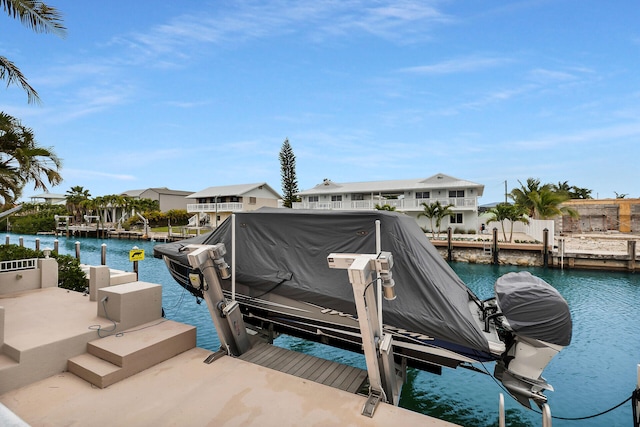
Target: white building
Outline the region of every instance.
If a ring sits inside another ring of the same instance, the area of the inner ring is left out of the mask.
[[[172,210],[185,210],[188,202],[185,197],[194,193],[191,191],[171,190],[166,187],[157,187],[155,188],[151,188],[136,190],[129,190],[120,194],[138,199],[149,199],[158,201],[160,211],[165,212]]]
[[[431,229],[429,218],[417,216],[424,211],[424,203],[429,205],[438,201],[444,206],[451,205],[452,215],[441,222],[442,231],[450,226],[454,229],[471,230],[478,231],[478,198],[483,195],[484,185],[439,173],[425,179],[396,180],[346,183],[335,183],[328,179],[310,189],[297,193],[302,202],[292,204],[294,209],[368,210],[387,205],[415,218],[419,225],[427,230]]]
[[[199,219],[198,223],[205,225],[215,226],[223,221],[233,213],[238,212],[255,210],[261,207],[278,207],[281,196],[266,183],[259,183],[255,184],[242,184],[234,185],[209,187],[186,197],[196,202],[187,204],[187,211],[198,215]]]

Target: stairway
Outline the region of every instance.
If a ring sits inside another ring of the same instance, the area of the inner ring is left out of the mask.
[[[81,378],[100,388],[104,388],[195,347],[196,343],[196,327],[168,320],[162,319],[141,325],[123,332],[87,343],[87,353],[69,359],[67,363],[67,370]]]

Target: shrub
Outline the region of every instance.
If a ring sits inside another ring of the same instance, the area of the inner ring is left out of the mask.
[[[86,289],[87,285],[86,277],[83,271],[81,270],[79,261],[74,257],[67,255],[52,254],[52,257],[55,258],[58,264],[58,286],[62,288],[82,292]],[[44,258],[43,252],[13,244],[9,245],[0,245],[0,261],[5,261],[21,259],[38,258]]]

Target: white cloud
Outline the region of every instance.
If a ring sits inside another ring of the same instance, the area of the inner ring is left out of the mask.
[[[475,55],[468,57],[448,60],[433,64],[418,66],[404,68],[400,70],[402,72],[428,75],[466,73],[503,66],[512,60],[500,57],[484,57]]]

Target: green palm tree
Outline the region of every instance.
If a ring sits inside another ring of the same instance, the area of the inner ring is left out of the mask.
[[[522,222],[528,225],[529,221],[525,215],[525,210],[522,206],[509,204],[510,203],[501,203],[491,208],[486,211],[491,215],[487,221],[487,224],[494,222],[500,222],[503,234],[504,241],[512,242],[513,228],[515,222]],[[508,240],[506,234],[505,223],[508,219],[510,223],[510,234]]]
[[[7,114],[0,112],[0,195],[5,203],[11,203],[20,196],[25,185],[30,182],[34,182],[34,189],[48,190],[48,185],[54,186],[63,181],[59,171],[63,163],[50,148],[41,147],[36,141],[32,130],[22,125],[19,120]]]
[[[388,204],[383,205],[377,204],[375,206],[376,211],[377,210],[392,211],[396,211],[396,207]]]
[[[552,184],[546,184],[542,185],[539,179],[527,178],[526,185],[519,181],[520,188],[515,188],[510,192],[509,196],[514,202],[514,204],[524,208],[526,213],[530,217],[534,217],[535,213],[535,209],[533,199],[533,195],[544,189],[550,189]]]
[[[568,207],[561,206],[562,203],[568,200],[570,196],[568,194],[555,192],[547,188],[543,188],[539,192],[531,193],[530,198],[534,208],[534,218],[539,219],[550,219],[556,216],[560,216],[567,214],[572,217],[578,217],[577,211]]]
[[[62,36],[66,35],[66,29],[62,24],[62,17],[60,12],[41,1],[31,0],[0,0],[0,6],[11,18],[18,19],[27,27],[38,33],[53,33]],[[38,94],[34,88],[30,86],[25,77],[16,65],[5,57],[0,55],[0,79],[7,81],[7,85],[14,84],[20,85],[27,94],[28,98],[28,103],[38,103],[40,100]]]
[[[424,202],[421,204],[423,207],[423,212],[419,213],[418,217],[424,216],[428,218],[430,222],[432,234],[432,237],[435,238],[435,229],[436,227],[438,231],[438,237],[441,230],[441,225],[442,219],[452,214],[451,208],[454,206],[450,204],[445,206],[440,203],[440,200],[432,203],[428,204]],[[435,221],[435,227],[434,226],[434,219]]]
[[[67,191],[65,196],[67,209],[76,222],[81,223],[84,212],[82,203],[87,200],[91,197],[89,190],[85,190],[82,186],[75,186]]]

